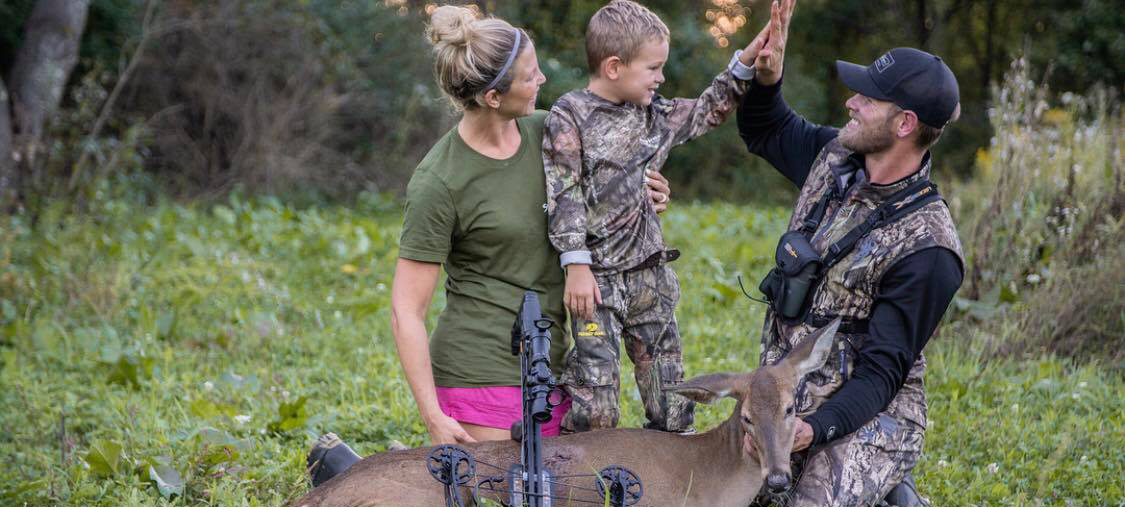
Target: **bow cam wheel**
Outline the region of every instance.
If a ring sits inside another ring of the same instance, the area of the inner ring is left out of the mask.
[[[599,496],[604,499],[608,494],[610,505],[617,507],[631,506],[637,503],[643,495],[643,488],[638,476],[622,466],[612,465],[601,470],[598,475],[597,488]]]
[[[448,486],[452,485],[459,486],[466,485],[475,475],[475,462],[471,454],[463,448],[455,445],[443,445],[433,449],[429,455],[426,462],[428,470],[437,481]]]

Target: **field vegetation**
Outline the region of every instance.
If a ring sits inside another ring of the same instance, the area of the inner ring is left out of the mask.
[[[363,453],[379,452],[396,440],[414,447],[428,443],[398,366],[388,320],[389,289],[401,219],[399,202],[380,194],[362,194],[353,204],[296,206],[272,197],[246,197],[239,193],[207,204],[154,199],[131,181],[106,178],[87,214],[68,214],[63,202],[34,217],[8,216],[0,224],[0,455],[4,456],[0,500],[5,505],[278,505],[307,489],[303,457],[314,436],[336,430]],[[1121,154],[1115,142],[1122,114],[1104,93],[1051,104],[1018,64],[993,116],[1000,134],[978,157],[982,176],[945,186],[968,248],[970,275],[947,321],[929,347],[930,432],[916,478],[935,505],[1122,505],[1125,470],[1124,381],[1120,360],[1122,329]],[[787,208],[678,202],[664,219],[669,241],[686,251],[676,265],[685,294],[679,310],[688,374],[748,370],[757,366],[762,308],[740,295],[738,276],[750,287],[764,274],[789,212]],[[638,426],[643,413],[627,380],[624,426]],[[708,428],[727,416],[730,403],[700,409],[699,426]]]
[[[453,120],[431,83],[424,43],[417,36],[423,2],[254,1],[172,2],[94,0],[78,66],[35,160],[0,215],[0,506],[279,505],[307,490],[304,456],[316,435],[334,430],[363,454],[382,451],[395,441],[416,447],[429,442],[398,364],[389,324],[389,292],[401,223],[400,190],[414,162]],[[786,97],[816,121],[840,120],[841,90],[821,64],[837,57],[864,62],[892,45],[918,45],[949,54],[965,90],[966,116],[937,150],[938,180],[958,224],[966,255],[966,281],[927,351],[930,428],[915,478],[935,506],[1125,506],[1125,191],[1120,98],[1120,11],[1105,1],[1041,2],[1021,16],[1023,3],[922,2],[803,2],[792,42]],[[688,375],[756,368],[763,308],[741,295],[739,278],[751,292],[771,264],[774,246],[788,219],[793,190],[760,162],[748,162],[731,124],[675,153],[668,165],[675,197],[663,220],[669,243],[685,252],[675,265],[684,289],[679,311]],[[528,26],[544,53],[544,104],[581,81],[580,26],[600,2],[582,0],[566,12],[536,1],[498,13]],[[685,2],[649,2],[671,19],[678,46],[668,70],[670,94],[697,89],[730,55]],[[1001,67],[1029,29],[1055,51]],[[0,28],[0,67],[10,67],[23,33],[16,22]],[[626,364],[623,426],[640,426],[643,413]],[[699,408],[698,427],[709,428],[728,416],[732,404]],[[15,0],[0,7],[12,19],[27,19],[35,0]],[[902,33],[874,29],[905,15],[919,22]],[[749,26],[759,23],[762,13],[746,11]],[[733,48],[745,31],[727,35]],[[445,301],[438,292],[432,317]]]

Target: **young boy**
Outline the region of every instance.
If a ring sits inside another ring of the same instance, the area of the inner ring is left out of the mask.
[[[658,216],[645,188],[646,171],[659,171],[672,147],[696,137],[721,124],[738,103],[754,75],[750,65],[767,38],[768,25],[744,51],[737,52],[729,64],[697,99],[665,99],[654,92],[664,80],[662,69],[669,52],[669,29],[652,11],[630,0],[614,0],[593,15],[586,31],[586,53],[591,76],[587,88],[568,92],[557,101],[546,118],[543,149],[548,198],[548,233],[567,273],[565,300],[572,320],[575,349],[570,352],[561,381],[575,402],[561,424],[565,432],[615,427],[619,418],[619,335],[632,362],[649,428],[675,432],[692,432],[694,403],[677,394],[666,394],[661,387],[683,380],[681,341],[673,311],[679,297],[678,279],[666,263],[679,257],[679,251],[665,247]]]

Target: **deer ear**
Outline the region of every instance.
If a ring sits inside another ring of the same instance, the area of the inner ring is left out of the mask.
[[[815,331],[805,338],[800,345],[789,354],[786,360],[797,373],[799,378],[822,367],[828,359],[834,337],[841,322],[841,318],[836,318],[829,324]]]
[[[697,376],[682,383],[665,387],[664,391],[677,393],[693,401],[705,403],[712,403],[719,398],[726,397],[741,399],[743,394],[749,387],[749,374],[718,373]]]

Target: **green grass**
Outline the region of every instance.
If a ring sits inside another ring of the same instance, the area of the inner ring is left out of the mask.
[[[132,506],[137,505],[277,505],[305,491],[304,456],[314,434],[337,431],[361,453],[378,452],[394,438],[414,447],[428,442],[398,365],[389,326],[389,290],[401,218],[397,203],[370,197],[353,207],[295,208],[272,199],[234,200],[208,207],[162,203],[145,208],[110,200],[88,218],[48,213],[33,227],[18,218],[0,218],[0,470],[0,505]],[[942,335],[928,349],[931,430],[917,475],[921,490],[938,505],[1124,505],[1125,439],[1122,418],[1125,381],[1120,372],[1044,356],[1030,360],[986,359],[973,345],[989,337]],[[756,366],[762,311],[738,292],[738,274],[752,291],[768,265],[789,210],[680,203],[664,219],[670,242],[685,253],[675,265],[683,286],[679,315],[688,373],[747,370]],[[148,473],[150,466],[171,483],[170,467],[182,477],[183,493],[166,499]],[[627,380],[623,426],[639,426],[643,415],[631,380]],[[707,429],[728,415],[730,403],[700,409],[699,426]]]

